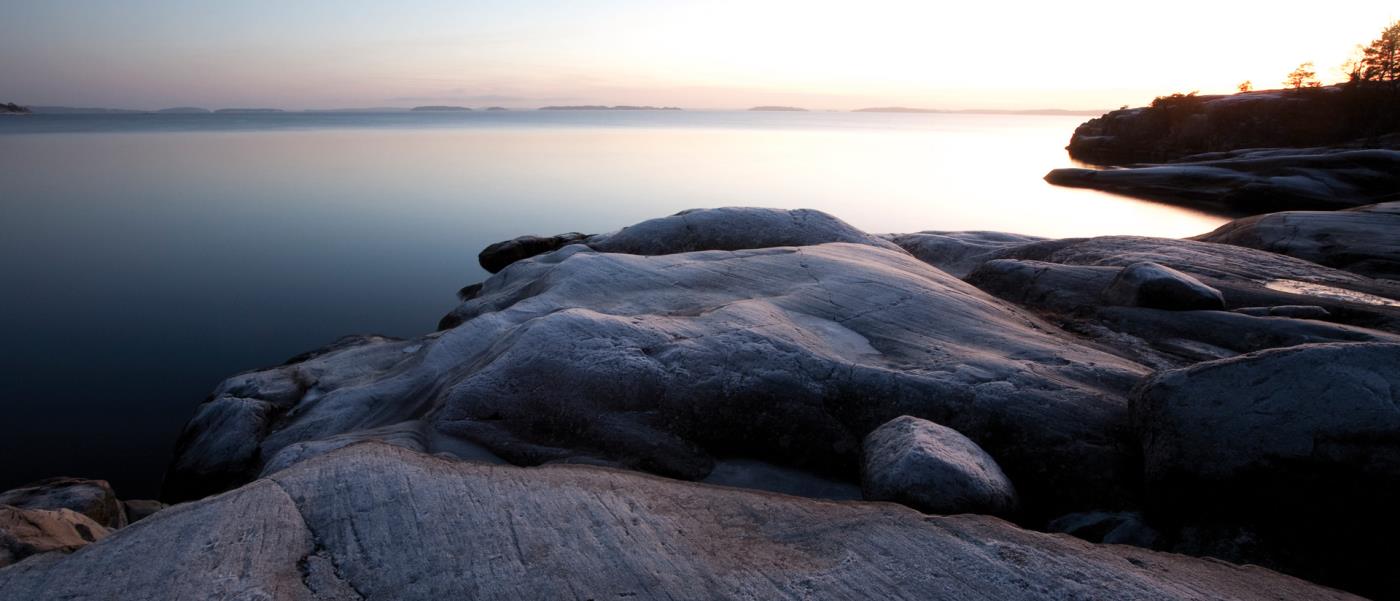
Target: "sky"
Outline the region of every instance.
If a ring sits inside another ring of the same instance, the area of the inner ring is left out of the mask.
[[[365,2],[356,0],[204,2],[48,0],[10,3],[0,11],[0,103],[153,109],[173,106],[311,108],[408,106],[435,104],[524,108],[555,104],[644,104],[720,110],[774,104],[838,110],[887,105],[950,109],[1101,109],[1144,104],[1157,95],[1198,90],[1204,93],[1231,92],[1244,79],[1261,89],[1277,87],[1297,64],[1312,60],[1324,82],[1341,79],[1337,68],[1359,44],[1368,42],[1400,14],[1400,3],[1376,0],[1250,1],[1228,0],[1031,2],[821,1],[436,1]]]

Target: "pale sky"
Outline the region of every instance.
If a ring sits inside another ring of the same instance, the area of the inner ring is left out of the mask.
[[[790,104],[816,109],[850,109],[873,106],[1100,109],[1143,104],[1155,96],[1178,91],[1229,92],[1247,78],[1258,88],[1278,87],[1285,74],[1301,62],[1314,61],[1323,80],[1341,79],[1336,68],[1358,44],[1368,42],[1400,14],[1400,4],[1378,0],[1244,1],[1237,0],[1008,2],[785,1],[412,1],[304,0],[221,2],[50,0],[10,3],[0,10],[0,102],[152,109],[172,106],[314,108],[450,104],[528,108],[551,104],[646,104],[704,108],[742,108],[764,104]]]

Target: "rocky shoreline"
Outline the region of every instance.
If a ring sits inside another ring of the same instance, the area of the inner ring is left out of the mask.
[[[130,503],[117,520],[31,490],[11,512],[50,512],[0,521],[1,598],[259,598],[263,599],[476,598],[903,598],[1302,599],[1400,596],[1384,548],[1400,531],[1391,509],[1400,498],[1400,309],[1399,252],[1387,232],[1400,202],[1339,213],[1285,213],[1243,220],[1189,241],[1123,236],[1053,240],[984,231],[871,235],[819,211],[734,208],[689,211],[600,235],[528,236],[490,246],[479,258],[492,277],[466,288],[438,331],[410,340],[356,335],[272,368],[231,376],[200,406],[181,437],[160,505]]]
[[[1077,128],[1066,147],[1071,157],[1095,167],[1051,170],[1044,179],[1055,185],[1091,188],[1158,201],[1193,206],[1234,215],[1248,215],[1290,210],[1334,210],[1400,200],[1400,122],[1396,118],[1400,97],[1390,83],[1356,82],[1314,89],[1261,91],[1219,96],[1176,95],[1159,98],[1149,107],[1119,109],[1088,121]]]

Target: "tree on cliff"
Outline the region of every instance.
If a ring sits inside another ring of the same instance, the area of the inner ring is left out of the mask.
[[[1252,81],[1246,80],[1238,85],[1238,92],[1243,93],[1249,92],[1253,90],[1253,86]]]
[[[1317,80],[1313,62],[1306,62],[1301,64],[1290,73],[1288,75],[1284,82],[1285,85],[1296,90],[1300,90],[1306,88],[1315,88],[1320,87],[1321,83]]]
[[[1369,81],[1380,81],[1393,82],[1400,81],[1400,21],[1396,21],[1383,30],[1381,36],[1364,48],[1359,67],[1360,78]]]

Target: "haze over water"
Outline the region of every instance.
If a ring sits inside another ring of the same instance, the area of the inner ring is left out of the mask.
[[[422,334],[455,304],[454,290],[485,277],[474,256],[490,242],[530,233],[601,232],[687,208],[741,205],[822,209],[870,232],[985,229],[1055,237],[1125,234],[1177,237],[1204,233],[1226,220],[1221,217],[1089,191],[1050,187],[1040,177],[1051,168],[1071,165],[1062,147],[1082,117],[921,114],[677,112],[530,112],[434,114],[42,115],[0,119],[0,279],[8,292],[0,298],[0,326],[8,337],[0,352],[0,400],[10,413],[0,428],[0,456],[43,455],[46,461],[7,462],[0,472],[0,489],[52,474],[107,478],[128,498],[154,495],[175,437],[195,406],[222,378],[242,370],[271,365],[349,333]]]

